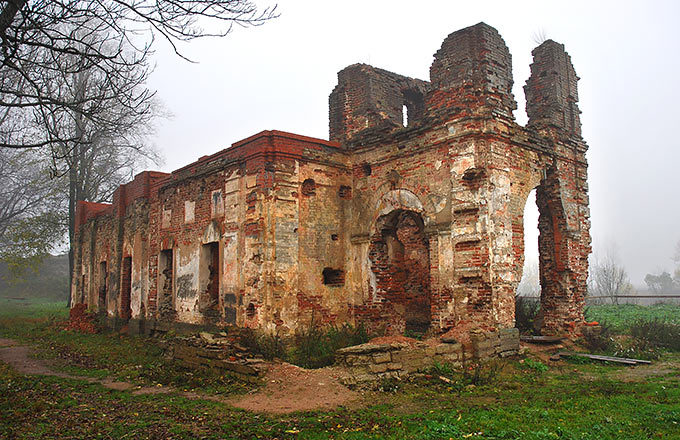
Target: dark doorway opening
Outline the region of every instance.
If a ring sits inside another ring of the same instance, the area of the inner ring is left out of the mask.
[[[201,269],[206,283],[205,288],[201,297],[201,310],[209,315],[214,315],[218,311],[219,305],[219,293],[220,289],[219,282],[219,246],[218,242],[211,242],[202,246],[202,258],[201,263],[203,267]]]
[[[132,314],[131,307],[131,290],[132,268],[132,257],[124,257],[122,264],[122,271],[120,309],[120,317],[126,320],[130,319]]]
[[[107,261],[100,262],[99,274],[99,278],[100,282],[98,292],[98,302],[97,309],[100,314],[106,313],[107,282],[108,276],[107,267],[107,263]]]

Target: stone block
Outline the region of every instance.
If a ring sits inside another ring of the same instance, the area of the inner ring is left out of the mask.
[[[390,344],[373,344],[367,343],[359,345],[356,346],[348,347],[338,350],[338,354],[370,354],[375,352],[379,352],[390,351],[392,348]]]
[[[516,341],[510,341],[506,342],[504,341],[498,348],[499,352],[511,350],[519,350],[520,345],[518,340]]]
[[[457,343],[453,344],[448,343],[446,344],[440,344],[435,347],[436,354],[445,354],[454,353],[462,351],[462,345]]]
[[[499,330],[499,334],[502,339],[509,338],[515,338],[519,339],[519,329],[517,328],[505,328]]]
[[[373,362],[377,364],[390,362],[392,359],[391,353],[387,352],[381,352],[383,353],[379,353],[373,354]]]
[[[461,356],[459,353],[455,352],[451,353],[444,354],[443,356],[442,356],[445,362],[451,362],[460,360]]]
[[[381,373],[386,372],[388,368],[388,364],[382,363],[384,364],[373,364],[369,366],[369,368],[372,373]]]
[[[259,373],[253,368],[248,366],[233,362],[226,361],[222,361],[222,366],[227,370],[246,375],[256,375]]]
[[[401,370],[403,367],[404,366],[400,363],[388,363],[387,365],[387,369],[390,371]]]
[[[494,343],[490,340],[486,340],[479,342],[476,344],[473,343],[473,347],[475,351],[488,350],[490,350],[494,348]]]

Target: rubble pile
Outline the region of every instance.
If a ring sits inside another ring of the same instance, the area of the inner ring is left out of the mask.
[[[237,336],[231,336],[224,332],[216,334],[204,332],[174,339],[170,345],[170,356],[183,366],[192,369],[203,369],[228,372],[248,381],[257,380],[264,372],[266,363],[263,358],[253,356],[247,349],[239,344]]]
[[[87,304],[80,303],[74,305],[69,312],[69,319],[63,329],[70,331],[76,331],[88,334],[94,334],[98,332],[96,325],[95,317],[95,313],[88,312],[88,308]]]

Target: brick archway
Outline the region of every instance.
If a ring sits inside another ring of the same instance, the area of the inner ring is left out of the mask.
[[[396,209],[377,218],[369,249],[369,256],[371,271],[375,281],[374,301],[383,303],[383,312],[392,315],[390,320],[393,332],[410,331],[420,333],[426,332],[431,324],[431,300],[429,242],[424,233],[424,223],[421,214],[412,210]]]

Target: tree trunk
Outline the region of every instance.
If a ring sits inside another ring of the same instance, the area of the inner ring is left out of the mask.
[[[76,192],[77,182],[77,170],[75,163],[77,156],[78,145],[73,147],[72,159],[72,163],[69,170],[69,210],[68,215],[69,227],[68,231],[69,237],[69,295],[68,307],[73,307],[73,294],[72,290],[74,270],[74,253],[75,217],[75,209],[77,202]]]
[[[73,248],[74,249],[76,210],[77,202],[83,199],[83,191],[81,179],[81,167],[82,157],[85,147],[83,143],[84,132],[83,127],[83,116],[81,111],[75,109],[75,141],[71,153],[71,162],[69,165],[69,273],[70,271],[69,307],[73,306],[73,294],[72,290],[75,265]],[[83,72],[74,75],[74,86],[76,102],[80,102],[85,93],[86,83],[86,79]]]

